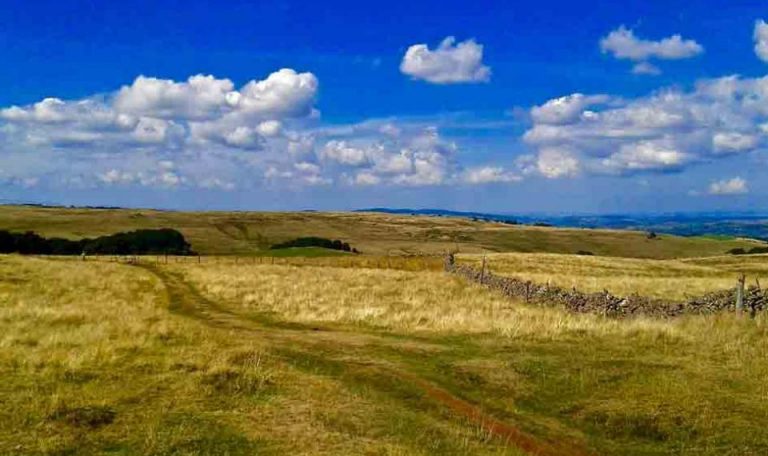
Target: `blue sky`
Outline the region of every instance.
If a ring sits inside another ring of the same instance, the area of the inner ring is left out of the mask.
[[[364,2],[222,2],[221,6],[199,1],[128,2],[4,0],[0,14],[0,200],[207,209],[347,209],[372,206],[431,207],[502,212],[643,212],[765,209],[768,125],[768,27],[760,21],[768,16],[758,2],[604,2],[600,5],[567,1],[495,2],[389,2],[375,6]]]

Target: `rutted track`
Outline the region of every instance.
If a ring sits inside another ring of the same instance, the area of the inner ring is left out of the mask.
[[[319,331],[315,328],[301,325],[276,325],[267,323],[235,313],[206,298],[180,275],[157,265],[140,263],[136,265],[154,274],[165,285],[169,310],[193,318],[213,327],[243,332],[277,344],[277,353],[282,353],[281,359],[291,364],[298,357],[310,357],[317,358],[322,351],[308,349],[332,335],[335,342],[342,341],[351,345],[361,345],[384,341],[374,336],[338,331]],[[546,456],[573,455],[584,456],[591,454],[580,442],[546,442],[510,424],[504,422],[484,412],[480,407],[458,397],[430,381],[388,361],[360,363],[362,362],[327,358],[327,361],[345,371],[360,370],[361,365],[370,373],[395,379],[421,391],[423,396],[451,412],[458,417],[473,424],[489,434],[531,455]],[[306,351],[297,350],[297,346],[305,347]]]

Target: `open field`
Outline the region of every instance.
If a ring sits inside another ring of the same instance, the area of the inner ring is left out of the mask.
[[[705,293],[734,287],[739,273],[744,273],[751,284],[755,283],[768,284],[768,255],[723,256],[674,260],[656,260],[553,254],[531,254],[509,253],[510,254],[460,255],[457,260],[480,267],[484,255],[488,269],[495,274],[516,277],[540,283],[549,283],[566,288],[574,287],[582,291],[595,292],[606,290],[621,297],[633,294],[675,300],[681,300],[691,296],[698,296]]]
[[[231,212],[180,212],[121,209],[75,209],[8,206],[0,206],[0,229],[15,231],[31,230],[48,237],[56,236],[75,239],[143,228],[173,228],[181,231],[197,252],[208,255],[244,255],[265,254],[270,245],[304,236],[317,236],[345,241],[366,254],[443,253],[451,249],[467,253],[496,252],[540,252],[572,254],[581,250],[600,255],[660,259],[720,255],[734,248],[750,248],[760,244],[754,241],[700,237],[688,238],[662,235],[655,239],[647,239],[645,233],[628,231],[569,229],[509,225],[453,218],[418,216],[403,216],[372,213],[336,213],[302,212],[283,213]]]
[[[369,263],[390,269],[362,268],[345,257],[296,260],[297,264],[255,264],[251,261],[168,262],[147,259],[136,265],[58,258],[44,259],[0,255],[0,454],[545,454],[624,454],[756,455],[768,453],[768,322],[763,314],[753,321],[726,315],[657,321],[644,319],[618,321],[516,303],[409,259]],[[693,266],[742,267],[724,260],[691,260]]]

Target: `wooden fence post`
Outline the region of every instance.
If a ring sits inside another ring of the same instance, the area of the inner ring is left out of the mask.
[[[487,260],[485,254],[482,259],[481,274],[480,279],[480,283],[483,284],[485,280],[486,270],[486,262]]]
[[[743,272],[738,279],[738,283],[736,295],[736,310],[737,314],[742,315],[744,307],[744,295],[745,279],[745,275]]]

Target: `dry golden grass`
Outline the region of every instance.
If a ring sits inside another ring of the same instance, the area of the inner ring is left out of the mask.
[[[768,449],[768,382],[768,322],[762,314],[755,321],[725,315],[660,321],[647,319],[620,321],[522,305],[441,272],[318,266],[301,263],[290,265],[174,262],[144,267],[97,261],[0,256],[0,429],[0,454],[304,454],[522,454],[489,434],[485,427],[458,418],[428,398],[407,378],[415,376],[435,384],[543,440],[584,442],[597,454],[686,454],[690,455],[765,454]],[[691,260],[689,267],[707,267],[713,260]],[[739,267],[726,258],[714,262],[725,268]]]
[[[182,232],[195,250],[206,255],[249,255],[263,253],[270,245],[303,236],[316,236],[344,240],[366,254],[389,255],[426,253],[438,254],[457,249],[464,253],[496,252],[547,252],[571,254],[583,249],[601,255],[646,258],[676,258],[723,254],[731,248],[750,248],[758,244],[754,241],[740,240],[721,240],[699,237],[681,237],[662,235],[650,241],[643,232],[607,230],[566,229],[526,226],[512,226],[498,223],[478,222],[459,218],[391,215],[378,213],[322,212],[186,212],[122,209],[79,209],[0,206],[0,229],[15,231],[33,230],[43,235],[70,238],[81,238],[143,228],[173,228]]]
[[[487,265],[492,273],[504,276],[512,276],[541,283],[549,283],[563,287],[592,292],[607,290],[618,295],[637,294],[668,299],[684,299],[688,296],[696,296],[712,291],[735,287],[739,272],[745,272],[751,285],[757,280],[768,285],[768,256],[762,255],[729,256],[683,260],[654,260],[575,255],[543,254],[516,254],[486,254]],[[459,255],[458,262],[466,262],[479,267],[482,261],[482,255]]]
[[[367,391],[314,367],[309,370],[283,352],[278,343],[266,341],[261,335],[211,324],[198,316],[184,314],[183,309],[170,312],[164,283],[148,270],[125,264],[67,259],[43,259],[1,255],[0,266],[0,454],[164,454],[237,455],[266,454],[431,454],[436,451],[460,454],[519,454],[515,449],[492,441],[459,421],[404,406],[398,399]]]
[[[196,284],[201,292],[214,301],[227,303],[239,310],[254,314],[275,313],[280,319],[308,323],[338,323],[368,326],[404,332],[425,331],[445,333],[495,333],[509,338],[534,334],[541,337],[553,337],[575,331],[588,331],[602,334],[644,331],[651,333],[674,331],[673,327],[665,323],[648,319],[637,319],[630,322],[620,322],[590,315],[574,315],[548,309],[515,305],[501,296],[487,292],[480,286],[466,283],[463,279],[437,272],[303,266],[257,265],[227,263],[214,265],[172,264],[171,268],[182,272],[189,281]]]
[[[762,454],[768,447],[768,440],[759,431],[768,420],[768,322],[763,314],[753,321],[726,315],[681,318],[663,321],[640,318],[622,322],[589,315],[572,315],[553,309],[531,307],[505,300],[474,285],[440,273],[363,269],[221,264],[214,267],[171,265],[208,297],[234,311],[255,318],[266,313],[276,320],[390,331],[427,340],[452,340],[451,350],[408,354],[422,370],[432,366],[458,383],[462,395],[507,411],[525,409],[534,426],[553,427],[557,433],[569,432],[560,421],[543,418],[557,416],[593,436],[599,454]],[[630,262],[625,265],[648,277],[653,266],[663,273],[671,266]],[[684,270],[700,271],[698,265],[674,265],[681,279]],[[603,261],[589,267],[607,266],[613,259],[591,259]]]

